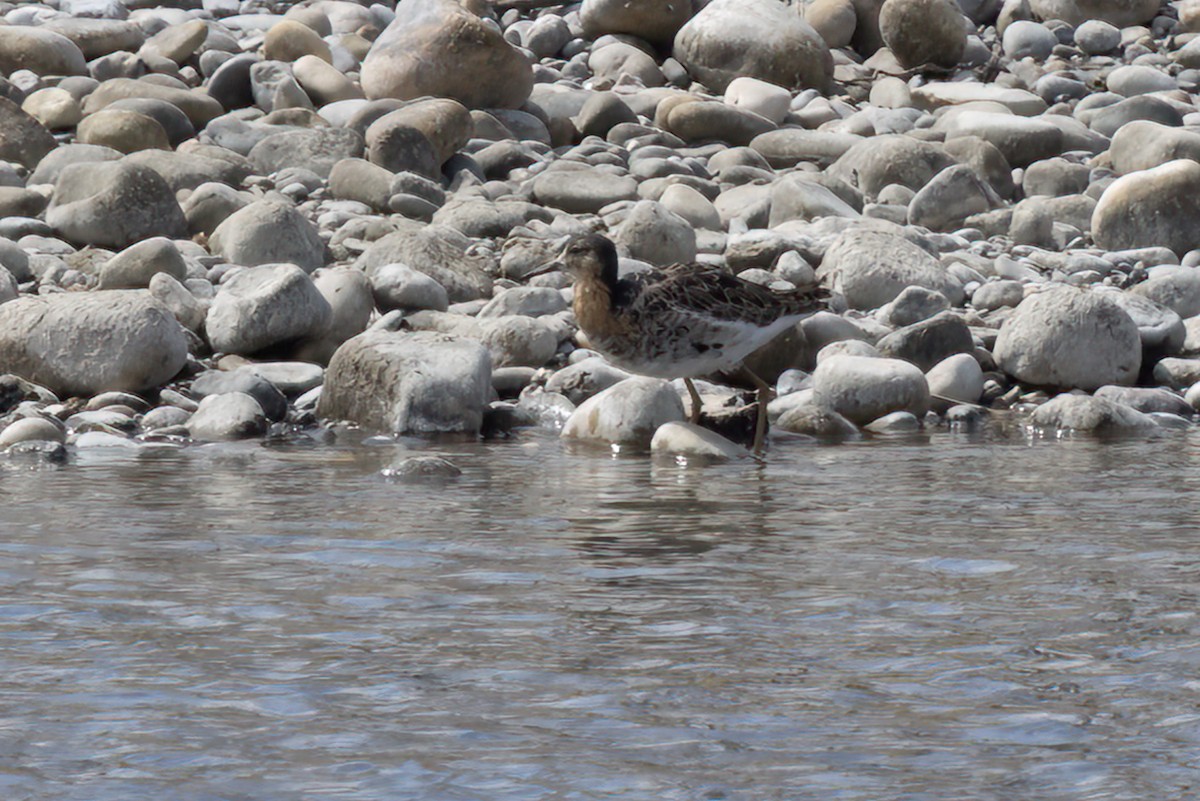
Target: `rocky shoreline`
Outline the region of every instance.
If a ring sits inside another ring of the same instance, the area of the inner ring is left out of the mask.
[[[982,427],[996,410],[1021,415],[1034,430],[1141,434],[1191,426],[1200,398],[1200,2],[1144,0],[815,0],[809,4],[766,0],[592,0],[571,4],[446,0],[271,2],[267,0],[61,0],[0,6],[0,448],[61,459],[65,449],[296,435],[323,441],[340,422],[386,434],[493,436],[541,425],[569,438],[713,458],[739,457],[754,420],[749,395],[717,379],[702,383],[704,428],[687,425],[683,384],[627,375],[590,350],[574,324],[569,281],[561,272],[531,277],[571,234],[602,230],[619,245],[623,272],[679,262],[712,262],[781,291],[823,284],[831,304],[752,356],[751,366],[779,391],[767,412],[774,429],[827,440],[911,431],[930,426]]]

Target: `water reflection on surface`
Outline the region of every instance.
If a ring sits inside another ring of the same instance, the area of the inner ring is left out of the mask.
[[[311,448],[246,445],[87,455],[60,469],[0,463],[0,798],[63,801],[369,799],[1131,799],[1187,797],[1200,775],[1200,640],[1198,635],[1197,434],[1147,441],[1000,442],[938,432],[927,437],[829,447],[788,443],[767,464],[697,467],[565,448],[550,435],[530,434],[504,443]],[[465,470],[455,483],[398,484],[376,474],[406,447],[445,454]]]

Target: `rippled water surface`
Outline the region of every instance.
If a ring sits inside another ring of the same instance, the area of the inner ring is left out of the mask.
[[[0,797],[9,801],[285,801],[317,799],[906,799],[1177,799],[1200,793],[1200,522],[1196,514],[1200,433],[1146,441],[991,442],[953,435],[828,447],[784,442],[766,465],[686,466],[594,451],[568,451],[550,434],[529,434],[505,443],[303,447],[245,445],[84,455],[59,468],[0,461]],[[465,470],[461,480],[441,484],[399,484],[377,474],[404,449],[445,454]]]

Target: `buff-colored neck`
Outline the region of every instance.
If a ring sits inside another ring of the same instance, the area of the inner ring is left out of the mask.
[[[602,280],[594,275],[578,278],[574,285],[574,296],[573,307],[577,321],[584,332],[590,336],[603,336],[613,334],[620,325],[614,316],[612,305],[612,289]]]

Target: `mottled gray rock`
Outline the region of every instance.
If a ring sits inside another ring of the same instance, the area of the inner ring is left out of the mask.
[[[58,146],[52,134],[40,123],[7,98],[0,97],[0,160],[18,163],[32,170],[44,156]],[[0,26],[0,33],[9,29],[14,26]]]
[[[83,110],[85,114],[91,114],[118,100],[138,97],[159,99],[175,105],[183,111],[197,130],[201,130],[210,122],[224,113],[224,109],[218,101],[204,93],[146,80],[137,80],[126,78],[113,78],[105,81],[85,98]]]
[[[210,236],[222,222],[235,213],[254,202],[253,196],[238,191],[222,183],[208,182],[197,187],[182,204],[182,210],[185,216],[189,232]]]
[[[83,54],[75,43],[61,34],[40,27],[21,25],[0,25],[0,73],[8,75],[19,70],[29,70],[39,75],[87,75],[87,67]]]
[[[477,315],[477,319],[485,319],[510,315],[521,315],[533,317],[556,314],[569,308],[567,302],[559,290],[548,287],[525,286],[507,289],[496,296],[483,307]]]
[[[176,106],[161,99],[147,98],[125,98],[109,104],[104,110],[127,110],[137,112],[154,119],[164,130],[172,147],[176,147],[185,141],[194,137],[197,131],[185,113]]]
[[[946,297],[939,292],[915,285],[906,288],[892,301],[880,308],[879,315],[880,321],[892,326],[905,326],[926,320],[950,308],[950,303]]]
[[[623,200],[631,200],[637,197],[637,181],[629,176],[617,175],[596,170],[552,169],[540,174],[533,183],[533,193],[536,200],[544,205],[573,214],[595,213],[605,206]]]
[[[508,315],[501,317],[489,318],[480,322],[480,339],[489,349],[495,367],[525,366],[537,368],[545,365],[556,353],[558,342],[554,329],[540,320],[522,315]]]
[[[170,188],[162,178],[150,168],[122,162],[74,163],[61,170],[45,220],[66,240],[80,244],[114,248],[123,248],[150,237],[163,236],[174,239],[183,238],[187,230],[186,220]]]
[[[823,177],[797,172],[777,180],[771,187],[769,227],[775,228],[791,220],[811,220],[826,217],[837,217],[856,218],[860,216],[859,211],[829,188],[816,180]]]
[[[68,130],[76,126],[82,118],[82,110],[78,101],[67,91],[54,87],[50,87],[33,92],[21,105],[21,109],[49,130],[54,131]]]
[[[935,231],[949,231],[960,227],[968,216],[989,211],[999,200],[984,181],[980,179],[972,168],[963,163],[942,170],[914,196],[908,207],[908,222]]]
[[[16,278],[4,267],[0,265],[0,304],[14,300],[19,296],[19,287]]]
[[[650,452],[674,457],[704,461],[720,461],[750,457],[749,453],[746,449],[711,430],[685,422],[666,422],[655,431],[650,443]]]
[[[1160,7],[1158,0],[1069,0],[1029,0],[1030,9],[1041,19],[1059,19],[1071,25],[1079,25],[1089,20],[1102,20],[1120,28],[1151,22]]]
[[[65,441],[65,433],[61,427],[48,419],[37,417],[27,417],[13,422],[5,426],[0,426],[0,451],[21,442],[56,442],[61,443]]]
[[[698,142],[721,141],[737,146],[747,145],[757,137],[777,128],[772,121],[748,110],[718,102],[689,102],[675,105],[667,114],[663,127],[686,142]]]
[[[87,116],[77,127],[77,139],[79,143],[110,147],[123,153],[131,153],[148,149],[170,149],[170,142],[163,126],[147,115],[134,111],[109,107]]]
[[[1064,134],[1062,129],[1045,120],[987,111],[964,110],[953,115],[947,115],[944,123],[939,120],[938,127],[945,131],[947,140],[965,136],[978,136],[996,147],[1012,166],[1023,167],[1037,161],[1059,155],[1064,149]]]
[[[249,151],[248,158],[262,174],[269,175],[287,167],[299,166],[311,170],[323,178],[328,178],[334,165],[343,159],[360,157],[363,153],[364,145],[362,136],[354,130],[345,128],[314,128],[285,131],[271,135],[260,141]]]
[[[813,374],[814,401],[819,408],[837,413],[854,423],[863,425],[894,411],[907,411],[920,415],[928,409],[930,399],[928,386],[922,370],[907,362],[895,359],[840,355],[823,361]]]
[[[452,303],[478,299],[491,294],[492,282],[489,273],[495,266],[488,256],[467,251],[472,243],[456,231],[438,226],[425,226],[418,222],[396,222],[397,230],[373,243],[355,263],[358,268],[368,272],[384,264],[402,263],[428,275],[444,287]]]
[[[672,42],[676,33],[692,15],[692,3],[678,0],[644,0],[634,3],[623,0],[584,0],[580,12],[580,21],[586,34],[593,39],[605,34],[630,34],[653,44],[666,45]]]
[[[935,365],[926,372],[926,378],[931,394],[941,399],[971,403],[978,402],[984,390],[984,375],[977,359],[970,353],[960,353],[948,357]]]
[[[1005,307],[1016,307],[1024,298],[1024,287],[1019,281],[1011,280],[1001,280],[982,284],[976,289],[971,298],[972,306],[981,311],[989,311]]]
[[[1143,347],[1161,354],[1169,355],[1181,352],[1185,342],[1187,332],[1181,316],[1169,308],[1152,300],[1144,295],[1124,292],[1113,292],[1110,298],[1127,313],[1137,326]]]
[[[1091,112],[1081,112],[1081,117],[1087,120],[1088,127],[1097,134],[1106,137],[1112,137],[1124,126],[1135,121],[1151,121],[1170,126],[1182,126],[1182,115],[1176,106],[1161,97],[1150,95],[1137,95],[1101,107]]]
[[[253,397],[268,420],[280,421],[286,417],[288,409],[287,399],[281,390],[260,374],[255,366],[246,366],[232,370],[209,370],[200,375],[193,383],[191,389],[192,395],[198,398],[231,393],[242,393]]]
[[[934,365],[955,354],[973,352],[974,340],[965,321],[954,312],[942,312],[928,319],[900,328],[880,339],[876,346],[882,356],[901,359],[916,365],[923,371],[931,370]]]
[[[1059,285],[1026,298],[1003,323],[994,348],[996,363],[1008,374],[1025,383],[1041,386],[1090,390],[1107,384],[1130,385],[1136,380],[1141,365],[1142,347],[1137,326],[1124,310],[1100,293]]]
[[[403,0],[397,7],[394,20],[374,42],[362,66],[362,85],[367,96],[372,99],[389,97],[408,99],[428,96],[453,98],[470,108],[517,108],[528,98],[533,84],[532,70],[525,57],[505,40],[498,27],[491,26],[453,0]]]
[[[184,189],[196,189],[208,182],[217,181],[231,186],[239,185],[254,171],[248,162],[232,152],[213,146],[196,146],[186,151],[144,150],[131,154],[122,159],[122,163],[148,167],[160,175],[174,192]]]
[[[673,55],[693,77],[715,91],[723,93],[732,80],[742,76],[753,77],[791,89],[815,88],[822,91],[827,89],[832,73],[832,59],[828,46],[797,9],[767,0],[712,0],[680,29],[674,40]]]
[[[1125,97],[1157,92],[1170,91],[1178,88],[1176,81],[1167,73],[1146,65],[1127,65],[1118,68],[1109,73],[1106,79],[1109,91]]]
[[[1181,158],[1151,169],[1123,176],[1109,185],[1101,196],[1092,216],[1092,233],[1098,245],[1110,250],[1116,250],[1149,246],[1164,246],[1181,255],[1200,245],[1200,163]]]
[[[853,3],[848,0],[815,0],[804,6],[805,19],[821,36],[830,48],[843,48],[849,45],[853,37],[857,23],[857,17]]]
[[[823,168],[830,166],[856,145],[863,141],[863,137],[854,134],[830,131],[811,131],[795,128],[785,128],[758,135],[748,146],[763,156],[770,166],[777,169],[791,167],[801,162],[811,162]],[[834,172],[835,177],[844,177]],[[866,193],[865,187],[859,186]]]
[[[30,256],[15,243],[9,240],[0,238],[0,265],[18,284],[32,280],[34,276],[29,266]]]
[[[381,474],[388,478],[404,481],[443,481],[461,476],[463,471],[451,462],[443,458],[434,456],[416,456],[401,459],[392,465],[382,470]]]
[[[634,375],[584,401],[569,418],[561,434],[564,438],[648,448],[655,433],[665,423],[682,421],[684,417],[683,405],[678,395],[667,381]]]
[[[160,386],[176,375],[185,364],[188,348],[185,334],[172,315],[145,292],[100,291],[25,297],[0,305],[0,372],[13,373],[45,387],[65,398],[71,395],[89,397],[110,390],[138,392]]]
[[[587,67],[596,79],[604,83],[620,80],[620,75],[629,75],[649,87],[658,87],[666,83],[666,78],[655,59],[644,49],[623,41],[612,39],[598,47],[593,47],[587,57]]]
[[[962,57],[966,44],[966,34],[960,8],[953,0],[886,0],[879,11],[879,28],[883,40],[902,67],[909,69],[928,64],[954,68]]]
[[[858,427],[844,416],[832,410],[820,408],[811,399],[807,402],[800,403],[785,410],[773,423],[774,427],[779,430],[825,439],[841,440],[859,437]]]
[[[478,197],[459,197],[449,198],[444,205],[432,214],[432,223],[438,226],[453,229],[471,238],[506,238],[514,228],[524,225],[534,220],[547,223],[553,221],[555,215],[541,206],[513,198],[503,198],[494,202]]]
[[[330,363],[318,409],[323,418],[351,421],[370,429],[403,434],[426,434],[444,432],[478,433],[491,390],[491,367],[489,353],[480,342],[432,332],[390,333],[371,331],[353,338],[338,349]]]
[[[165,272],[156,272],[149,278],[148,287],[151,295],[170,312],[182,326],[192,332],[199,333],[204,324],[208,309],[208,301],[199,299],[180,282]]]
[[[566,44],[572,40],[573,35],[569,25],[559,16],[552,14],[548,14],[535,19],[533,23],[522,35],[522,46],[539,58],[546,58],[558,55]]]
[[[1108,154],[1113,170],[1123,175],[1157,167],[1173,160],[1184,158],[1194,161],[1200,161],[1200,133],[1183,128],[1169,126],[1146,120],[1138,120],[1124,124],[1113,136]]]
[[[332,61],[330,47],[315,30],[296,20],[284,19],[271,26],[265,34],[263,48],[265,59],[294,62],[305,56],[314,56],[326,62]]]
[[[62,146],[48,152],[38,163],[28,179],[28,184],[55,184],[62,170],[71,164],[110,161],[117,161],[122,158],[122,154],[111,148],[76,143]]]
[[[297,265],[310,274],[325,264],[324,245],[315,227],[290,205],[283,202],[261,200],[250,204],[232,214],[219,224],[210,237],[209,246],[213,253],[222,257],[231,263],[249,267],[284,262]]]
[[[1155,382],[1163,386],[1181,390],[1191,387],[1200,382],[1200,359],[1188,358],[1167,357],[1162,359],[1155,364],[1153,371],[1153,377]]]
[[[1008,25],[1004,30],[1002,39],[1005,55],[1014,60],[1029,57],[1041,62],[1049,57],[1054,48],[1059,42],[1054,33],[1046,27],[1038,23],[1026,20],[1017,20]]]
[[[719,212],[711,201],[697,190],[685,184],[673,184],[666,189],[659,200],[663,207],[683,218],[695,228],[719,232],[723,228]]]
[[[292,72],[290,64],[278,61],[261,61],[251,65],[249,69],[250,86],[255,105],[264,112],[268,114],[289,109],[312,109],[313,105],[308,95],[300,86]]]
[[[364,96],[360,88],[340,71],[319,56],[308,54],[300,57],[293,64],[293,75],[300,87],[308,94],[314,105],[321,106],[345,100],[362,99]]]
[[[555,372],[546,383],[546,391],[564,395],[573,403],[577,405],[600,392],[630,377],[629,373],[610,364],[601,357],[593,356],[574,363]]]
[[[146,37],[141,27],[133,21],[118,19],[97,19],[74,16],[53,18],[45,22],[40,28],[62,35],[76,45],[85,60],[90,61],[120,51],[133,54],[142,46]],[[65,60],[68,64],[77,65],[74,54],[65,49]],[[73,73],[51,72],[42,74],[86,74],[86,63],[83,69]]]
[[[1194,414],[1194,410],[1185,398],[1171,391],[1159,388],[1130,387],[1107,385],[1096,390],[1093,396],[1131,407],[1144,414],[1159,413],[1166,413],[1189,417]]]
[[[381,264],[370,271],[369,277],[376,304],[381,311],[399,310],[408,311],[427,309],[438,311],[445,311],[450,303],[445,288],[430,276],[399,263]]]
[[[756,78],[742,76],[731,81],[724,94],[724,102],[739,109],[751,112],[777,125],[782,123],[790,112],[791,93],[788,89]]]
[[[377,149],[376,142],[381,138],[386,138],[388,130],[395,127],[410,128],[421,133],[432,145],[436,164],[440,167],[456,153],[463,149],[471,137],[474,125],[469,110],[459,102],[448,98],[431,98],[408,103],[377,118],[366,130],[366,142],[373,151]]]
[[[857,188],[869,199],[875,199],[881,190],[890,185],[901,185],[917,191],[928,185],[939,173],[955,165],[955,160],[936,144],[897,134],[854,139],[853,143],[833,164],[829,171],[831,175]]]
[[[292,354],[294,358],[319,364],[327,364],[338,347],[349,339],[365,330],[375,309],[371,285],[366,275],[357,270],[340,268],[322,268],[312,275],[314,285],[331,307],[332,312],[329,324],[324,330],[300,343]]]
[[[1189,318],[1200,315],[1200,269],[1181,267],[1157,274],[1148,280],[1131,287],[1130,293],[1144,297],[1176,313],[1182,318]]]
[[[1036,409],[1030,419],[1031,424],[1037,428],[1073,432],[1108,434],[1144,434],[1156,430],[1157,426],[1150,417],[1132,408],[1108,399],[1081,395],[1061,394]]]
[[[188,420],[186,426],[191,437],[200,441],[224,441],[242,439],[259,436],[266,431],[267,420],[258,402],[249,395],[239,391],[208,396],[201,401],[198,409]]]
[[[100,289],[147,288],[155,274],[164,273],[179,281],[183,281],[187,276],[187,266],[181,253],[173,241],[164,237],[155,237],[143,241],[120,252],[103,264],[100,271]]]
[[[874,434],[885,435],[905,434],[919,431],[921,427],[921,422],[913,413],[905,411],[897,411],[885,415],[865,425],[864,429]]]
[[[630,257],[658,266],[680,263],[690,263],[696,259],[696,233],[689,223],[657,202],[645,200],[634,205],[620,225],[613,231],[612,238],[619,248]]]
[[[332,310],[309,276],[297,266],[290,264],[276,264],[243,269],[234,274],[223,284],[211,304],[206,320],[206,329],[209,340],[215,350],[235,354],[254,354],[273,347],[289,344],[320,333],[330,322]]]
[[[140,422],[142,428],[146,431],[151,431],[178,426],[185,426],[192,413],[176,406],[164,405],[152,409],[143,416]]]
[[[877,308],[894,299],[908,286],[919,286],[939,292],[955,306],[962,305],[964,294],[962,285],[930,254],[898,235],[872,231],[861,231],[851,229],[838,237],[827,251],[818,273],[823,283],[842,294],[851,308],[864,309]]]
[[[1119,28],[1105,21],[1093,19],[1084,22],[1077,27],[1074,33],[1075,44],[1085,53],[1089,55],[1101,55],[1109,53],[1119,47],[1121,40],[1121,33]]]
[[[349,158],[337,162],[331,170],[328,183],[330,192],[335,198],[358,201],[365,204],[377,211],[386,210],[393,193],[392,188],[393,172],[361,158]]]

